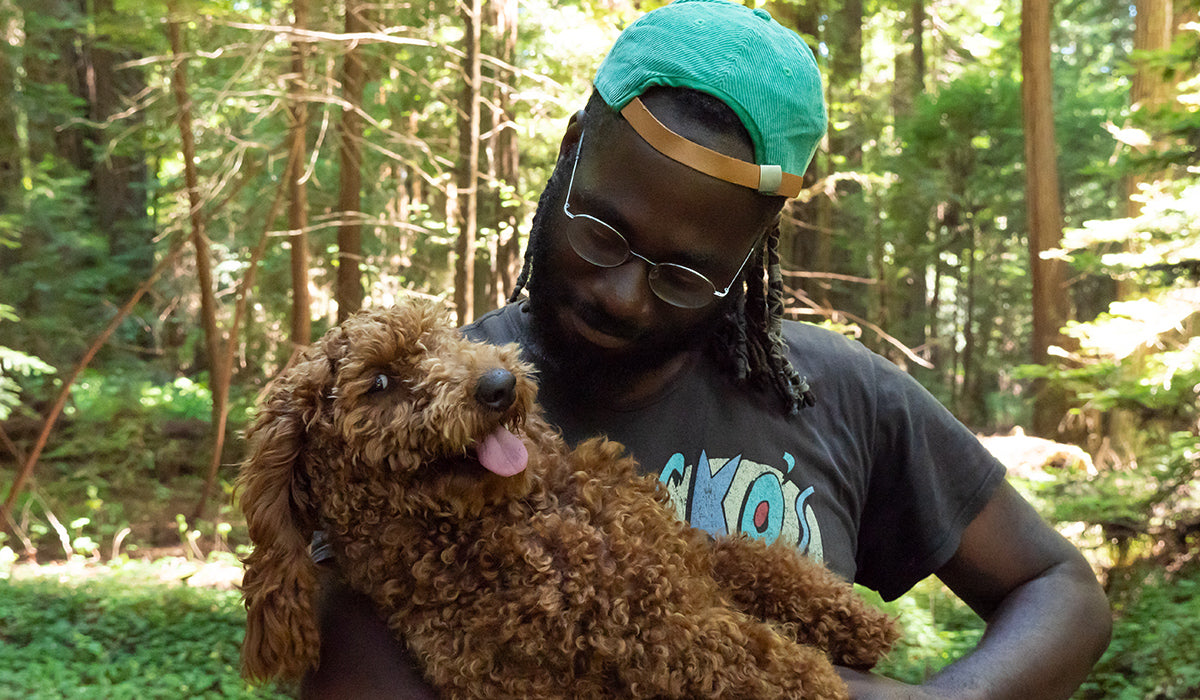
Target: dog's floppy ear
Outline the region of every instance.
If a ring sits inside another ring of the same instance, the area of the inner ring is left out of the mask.
[[[308,549],[318,519],[303,461],[307,427],[312,424],[333,386],[335,362],[320,352],[311,354],[281,377],[248,433],[252,446],[249,458],[243,463],[238,480],[238,492],[254,549],[244,560],[245,568],[242,587],[247,613],[247,627],[242,653],[242,675],[251,679],[297,678],[318,662],[319,640],[315,609],[317,588],[316,569]]]

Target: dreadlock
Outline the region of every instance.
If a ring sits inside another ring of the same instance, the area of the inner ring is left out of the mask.
[[[721,367],[740,381],[761,390],[772,390],[778,395],[787,414],[794,415],[801,409],[814,403],[814,396],[806,380],[792,366],[787,356],[787,347],[782,335],[782,320],[784,316],[784,293],[779,252],[780,229],[778,216],[757,245],[742,274],[742,282],[733,286],[729,310],[722,318],[707,351]],[[669,90],[677,104],[692,118],[715,130],[735,133],[750,144],[751,138],[735,112],[721,100],[702,92],[683,88],[652,88],[647,91]],[[574,154],[563,153],[546,186],[535,213],[533,231],[546,230],[539,223],[540,217],[547,216],[564,187],[569,168],[563,165]],[[608,106],[594,90],[582,115],[590,132],[601,134],[623,121],[619,114]],[[529,285],[535,260],[546,243],[530,236],[521,270],[508,301],[514,303]]]
[[[787,356],[787,347],[782,335],[782,320],[784,316],[784,294],[780,259],[778,251],[780,235],[778,218],[766,232],[762,246],[755,251],[743,277],[744,289],[739,287],[730,312],[726,314],[710,348],[710,354],[720,362],[738,379],[757,388],[774,390],[780,397],[788,414],[793,415],[816,401],[806,380],[792,366]]]

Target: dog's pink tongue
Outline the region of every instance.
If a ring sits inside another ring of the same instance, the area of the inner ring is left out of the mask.
[[[502,425],[482,440],[477,447],[477,453],[481,464],[488,470],[505,477],[516,475],[526,468],[528,460],[528,452],[523,442],[504,427]]]

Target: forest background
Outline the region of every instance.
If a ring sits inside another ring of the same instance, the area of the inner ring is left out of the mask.
[[[0,580],[26,561],[106,562],[124,570],[170,546],[197,560],[245,550],[245,531],[230,497],[244,428],[259,393],[302,346],[352,311],[415,295],[443,298],[463,322],[499,305],[512,287],[533,206],[552,167],[566,118],[586,101],[591,73],[622,26],[660,3],[439,0],[394,3],[231,0],[0,0],[0,495],[3,499]],[[1046,516],[1086,551],[1109,590],[1118,621],[1115,643],[1079,697],[1200,697],[1200,408],[1200,27],[1195,0],[984,0],[816,0],[760,3],[810,42],[826,80],[831,129],[806,177],[806,189],[785,211],[783,254],[791,316],[838,328],[903,366],[1000,452],[1016,444],[1012,476]],[[111,614],[128,580],[88,598],[70,583],[15,583],[0,588],[0,644],[11,651],[60,628],[63,648],[0,663],[0,689],[119,685],[163,660],[114,662],[137,644],[88,636],[85,621]],[[890,672],[914,680],[946,662],[978,636],[978,620],[929,585],[899,603],[910,638]],[[236,658],[236,600],[197,604],[228,624],[220,633]],[[235,660],[216,660],[217,696],[250,691],[236,681]],[[158,592],[129,606],[191,610],[192,600]],[[65,628],[38,615],[75,615]]]

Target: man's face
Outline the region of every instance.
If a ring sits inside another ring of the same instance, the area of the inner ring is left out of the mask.
[[[715,298],[703,308],[687,309],[674,306],[656,296],[647,280],[651,265],[634,256],[617,267],[601,268],[582,259],[566,240],[569,227],[587,224],[562,213],[574,159],[576,139],[540,201],[532,238],[540,244],[535,250],[530,290],[534,327],[547,369],[564,371],[605,383],[655,370],[681,352],[704,344],[729,302]],[[623,123],[605,132],[585,133],[570,193],[570,212],[601,219],[621,234],[633,252],[657,263],[676,263],[700,272],[722,291],[734,279],[747,255],[778,208],[748,189],[716,180],[660,155]],[[711,145],[743,159],[753,158],[740,143],[725,141]]]

